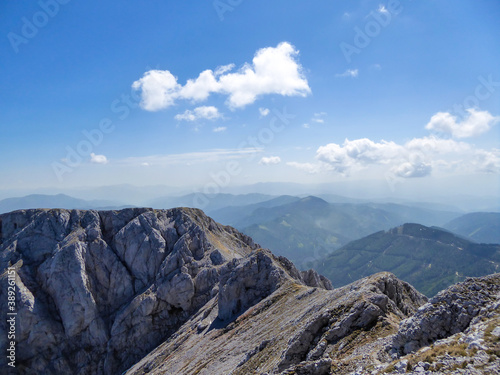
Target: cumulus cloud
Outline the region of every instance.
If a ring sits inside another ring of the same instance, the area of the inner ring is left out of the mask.
[[[231,72],[234,68],[234,64],[225,65],[217,68],[215,72],[208,70],[202,71],[196,79],[189,79],[184,86],[179,84],[176,77],[169,71],[153,70],[146,72],[143,77],[132,84],[132,88],[141,92],[141,108],[150,111],[156,111],[174,105],[177,99],[185,99],[195,102],[204,101],[213,93],[220,93],[228,96],[226,103],[232,109],[241,108],[256,101],[259,96],[273,94],[285,96],[307,96],[311,91],[301,65],[296,61],[299,51],[288,42],[282,42],[276,47],[263,48],[257,51],[251,63],[244,64],[242,68],[235,72]]]
[[[324,173],[330,171],[345,175],[360,171],[369,167],[378,166],[377,172],[381,169],[394,176],[404,178],[416,178],[428,176],[435,171],[447,172],[460,171],[460,173],[500,173],[500,149],[486,150],[477,148],[472,144],[450,138],[441,138],[435,135],[425,137],[415,138],[401,144],[391,141],[382,140],[377,142],[367,138],[352,140],[346,139],[342,144],[330,143],[319,147],[316,152],[316,163],[305,163],[289,162],[288,165],[309,173]],[[452,115],[441,113],[435,114],[426,128],[430,130],[439,129],[459,138],[481,133],[489,130],[498,119],[487,112],[481,112],[473,109],[468,111],[470,117],[459,123]]]
[[[227,127],[217,127],[213,129],[213,132],[223,132],[228,129],[227,128]]]
[[[471,108],[467,110],[468,116],[460,122],[457,117],[447,112],[439,112],[432,116],[429,122],[426,126],[426,129],[450,135],[455,138],[465,138],[478,136],[490,130],[492,126],[500,120],[500,117],[491,115],[488,111],[481,111]]]
[[[342,145],[332,143],[319,147],[316,153],[316,158],[320,161],[326,163],[331,166],[332,170],[343,173],[354,167],[372,164],[386,164],[399,157],[403,154],[404,148],[396,143],[383,141],[378,143],[366,138],[350,141],[347,138]]]
[[[432,170],[432,165],[421,162],[417,163],[405,162],[397,166],[393,167],[391,171],[398,177],[409,178],[424,177],[430,175]]]
[[[500,154],[476,149],[469,144],[449,139],[442,139],[431,136],[420,138],[415,138],[403,144],[383,140],[378,142],[365,138],[350,141],[346,139],[343,144],[332,143],[319,147],[316,152],[316,163],[299,163],[291,162],[286,164],[309,173],[323,173],[327,171],[332,171],[343,175],[347,175],[371,166],[385,166],[386,170],[396,176],[406,178],[424,177],[430,175],[435,168],[448,169],[460,167],[464,171],[480,171],[490,173],[495,173],[500,170]]]
[[[181,114],[177,114],[175,117],[176,120],[183,121],[195,121],[201,119],[205,119],[212,120],[217,119],[222,117],[217,108],[213,106],[203,106],[195,108],[193,111],[187,110]]]
[[[260,161],[259,160],[259,164],[264,165],[269,165],[278,164],[281,162],[281,158],[277,156],[271,156],[269,157],[262,157]]]
[[[91,153],[90,155],[91,159],[89,160],[93,163],[100,164],[107,164],[108,162],[108,160],[105,155],[96,155],[95,153]]]
[[[199,76],[195,79],[189,79],[184,86],[178,86],[179,88],[176,94],[178,98],[183,99],[191,100],[195,102],[198,102],[206,100],[212,92],[217,92],[219,89],[219,84],[214,74],[211,70],[205,70],[199,74]]]
[[[132,88],[136,90],[141,90],[141,102],[140,104],[143,109],[150,111],[156,111],[173,105],[181,87],[177,82],[177,78],[168,71],[154,70],[150,70],[144,74],[142,78],[136,81],[132,84]]]
[[[405,148],[411,151],[415,151],[425,153],[434,153],[438,154],[455,153],[463,152],[470,149],[472,147],[470,145],[464,142],[458,142],[454,140],[450,139],[446,139],[438,138],[434,136],[428,136],[430,137],[415,138],[411,140],[405,144]]]
[[[359,73],[358,69],[347,69],[345,72],[334,75],[337,77],[348,77],[355,78],[357,77]]]

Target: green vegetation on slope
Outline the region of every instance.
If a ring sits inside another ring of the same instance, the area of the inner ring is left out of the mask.
[[[329,203],[319,198],[311,196],[279,205],[274,204],[266,207],[260,204],[252,207],[253,211],[241,209],[242,214],[237,220],[235,215],[233,221],[223,223],[232,225],[252,238],[262,246],[271,249],[274,253],[288,257],[300,268],[307,269],[307,263],[321,258],[352,241],[381,230],[386,230],[409,221],[419,220],[426,215],[428,225],[440,225],[452,217],[456,217],[457,213],[442,212],[391,204],[351,203]]]
[[[353,281],[378,272],[387,271],[394,273],[397,277],[410,283],[427,296],[432,296],[441,290],[452,284],[463,280],[467,277],[486,275],[500,271],[500,245],[476,244],[439,229],[426,227],[418,224],[407,224],[387,231],[381,231],[350,243],[313,264],[317,271],[330,279],[335,287],[343,286]]]

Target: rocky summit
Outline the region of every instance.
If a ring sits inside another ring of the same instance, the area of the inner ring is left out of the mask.
[[[0,215],[0,297],[3,317],[7,317],[7,283],[15,269],[16,337],[15,368],[8,367],[6,355],[0,356],[0,368],[12,373],[31,374],[284,374],[479,373],[497,374],[500,367],[500,274],[469,280],[451,287],[429,300],[410,285],[389,273],[379,273],[337,289],[325,278],[312,270],[300,272],[287,258],[277,257],[231,227],[219,225],[199,210],[183,208],[163,210],[133,208],[119,211],[45,210],[23,210]],[[2,317],[0,343],[3,353],[9,344],[7,337],[8,321]]]

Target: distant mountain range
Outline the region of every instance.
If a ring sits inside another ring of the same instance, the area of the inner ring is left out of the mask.
[[[385,230],[409,222],[417,222],[428,225],[441,225],[461,215],[457,212],[433,210],[427,208],[413,207],[396,204],[380,203],[329,203],[322,199],[312,196],[304,198],[289,196],[281,196],[271,200],[244,206],[235,206],[207,212],[214,219],[224,224],[233,226],[244,233],[252,237],[256,242],[278,254],[288,257],[300,267],[304,268],[308,262],[318,259],[352,241],[381,230]]]
[[[27,196],[12,198],[7,198],[0,201],[0,214],[22,209],[49,208],[80,209],[119,209],[128,207],[132,207],[121,203],[105,200],[95,200],[89,201],[72,197],[64,194],[52,195],[35,194]]]
[[[398,277],[412,284],[421,292],[428,296],[432,296],[439,291],[456,282],[463,281],[466,277],[481,276],[500,271],[500,245],[486,244],[477,244],[440,229],[427,227],[419,224],[405,224],[387,231],[381,231],[350,243],[315,263],[313,268],[331,280],[334,287],[340,287],[360,278],[382,271],[388,271],[393,273]]]
[[[479,212],[475,213],[470,213],[457,218],[444,225],[443,227],[455,233],[480,243],[500,243],[500,213],[496,212]]]
[[[183,207],[198,208],[203,210],[208,213],[210,212],[228,207],[250,205],[267,201],[276,197],[272,195],[260,194],[243,194],[239,195],[227,194],[211,194],[193,193],[188,195],[178,196],[166,196],[153,199],[146,202],[146,206],[158,209],[166,209],[178,207]]]

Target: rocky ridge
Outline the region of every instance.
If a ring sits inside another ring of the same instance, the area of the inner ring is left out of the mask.
[[[397,323],[414,312],[427,300],[412,287],[388,273],[381,273],[339,289],[329,291],[321,288],[311,288],[290,280],[273,293],[228,324],[222,324],[217,318],[217,305],[215,299],[211,301],[192,319],[181,327],[176,334],[127,371],[127,374],[265,374],[330,374],[333,368],[344,371],[349,368],[351,360],[342,361],[345,355],[351,351],[356,342],[371,343],[376,337],[383,337],[397,330]],[[382,353],[388,359],[388,354]]]
[[[0,215],[0,281],[6,284],[8,266],[16,268],[17,338],[17,374],[108,374],[112,373],[143,374],[354,374],[410,373],[497,374],[500,367],[500,274],[468,280],[447,289],[429,300],[410,285],[389,273],[379,273],[333,291],[329,281],[312,270],[301,273],[287,258],[276,257],[233,228],[218,224],[198,210],[182,208],[173,210],[129,209],[118,211],[28,210]],[[5,348],[7,335],[1,334],[0,347]],[[5,288],[1,288],[0,301],[6,301]],[[0,368],[6,368],[5,357],[0,357]],[[0,321],[1,330],[6,332],[6,321]],[[3,317],[6,304],[1,302]]]
[[[110,374],[122,371],[131,366],[173,333],[197,311],[213,298],[217,298],[220,319],[227,319],[273,292],[286,280],[321,287],[332,288],[327,280],[314,273],[307,273],[305,282],[300,272],[291,263],[257,247],[250,238],[229,227],[221,226],[196,209],[153,210],[149,209],[127,209],[119,211],[26,210],[0,215],[0,264],[2,271],[11,266],[16,268],[17,310],[17,370],[22,373]],[[0,346],[6,347],[6,335],[0,335]],[[5,288],[1,288],[0,300],[6,301]],[[6,320],[0,323],[2,330],[7,332]],[[6,283],[6,272],[2,273],[2,283]],[[6,366],[5,359],[2,355],[0,366]]]
[[[420,308],[415,315],[402,322],[397,333],[392,338],[390,349],[393,358],[398,358],[386,369],[388,373],[430,374],[435,373],[474,374],[500,374],[500,273],[480,278],[470,278],[463,282],[452,286],[441,292]]]

